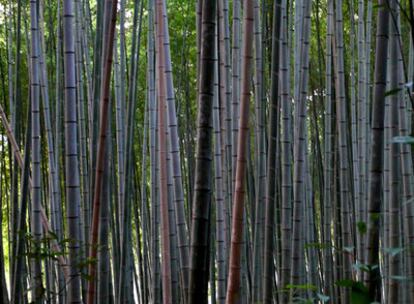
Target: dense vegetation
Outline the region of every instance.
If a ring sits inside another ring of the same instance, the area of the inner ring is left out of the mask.
[[[0,0],[0,277],[1,303],[230,303],[412,303],[414,298],[414,175],[412,148],[414,57],[414,3],[410,0],[271,0],[201,0],[195,1],[159,0]]]

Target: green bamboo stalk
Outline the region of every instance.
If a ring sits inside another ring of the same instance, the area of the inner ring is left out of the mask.
[[[272,42],[271,65],[271,87],[270,98],[271,102],[269,112],[268,148],[267,152],[267,178],[265,208],[264,257],[263,272],[263,303],[270,303],[272,298],[272,292],[274,283],[273,276],[274,264],[273,260],[274,240],[273,236],[275,231],[274,217],[276,205],[276,160],[278,119],[279,101],[278,103],[279,89],[279,65],[281,10],[281,0],[274,1],[273,9],[274,15],[272,27]]]

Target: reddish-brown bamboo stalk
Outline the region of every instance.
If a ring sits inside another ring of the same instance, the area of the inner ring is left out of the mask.
[[[167,178],[167,152],[165,122],[166,100],[165,71],[165,59],[163,21],[163,0],[157,0],[155,9],[156,13],[155,27],[156,29],[156,52],[157,74],[158,102],[158,135],[159,147],[158,154],[159,158],[160,174],[159,179],[161,223],[162,260],[161,264],[162,270],[162,280],[163,302],[165,304],[170,304],[172,299],[171,270],[171,259],[170,250],[169,227]]]
[[[254,13],[253,6],[253,1],[245,0],[244,5],[245,10],[244,14],[242,56],[241,93],[241,102],[238,139],[237,146],[237,164],[236,169],[235,192],[233,203],[233,212],[230,257],[228,285],[226,303],[229,304],[238,303],[240,286],[241,252],[241,247],[243,239],[243,210],[245,191],[244,186],[245,178],[246,156],[246,150],[248,131],[249,104],[250,98],[250,73],[252,60],[253,30]]]
[[[162,279],[163,303],[167,304],[171,303],[172,296],[171,275],[171,261],[169,231],[169,215],[168,204],[167,181],[167,165],[166,161],[167,153],[165,127],[165,93],[164,78],[162,74],[158,77],[158,130],[159,150],[160,172],[159,182],[160,184],[160,201],[161,223],[162,258]],[[162,64],[159,64],[158,69],[164,69],[159,67]]]
[[[93,213],[91,231],[90,242],[91,244],[89,258],[93,262],[89,264],[89,276],[87,302],[89,304],[94,304],[96,286],[95,282],[96,270],[96,265],[95,261],[97,256],[97,246],[101,197],[100,195],[102,186],[105,158],[104,160],[105,145],[108,123],[109,96],[110,92],[110,84],[112,64],[113,54],[113,46],[116,18],[117,0],[107,0],[107,9],[111,9],[108,20],[110,22],[106,36],[106,45],[104,55],[105,56],[104,60],[103,79],[101,87],[100,118],[100,125],[97,152],[94,195],[93,200]]]

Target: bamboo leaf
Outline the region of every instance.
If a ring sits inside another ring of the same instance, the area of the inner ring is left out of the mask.
[[[358,232],[362,235],[364,235],[367,231],[367,226],[365,222],[363,222],[361,221],[357,223]]]
[[[390,90],[386,92],[385,93],[384,95],[385,97],[397,94],[399,92],[403,89],[400,88],[397,88]]]
[[[393,143],[408,144],[414,144],[414,137],[410,136],[397,136],[393,137],[391,142]]]
[[[328,302],[330,298],[330,297],[323,294],[317,293],[317,297],[318,297],[321,302],[322,300],[322,303]]]
[[[398,247],[394,248],[385,248],[384,250],[385,252],[393,257],[403,252],[404,249],[401,247]]]

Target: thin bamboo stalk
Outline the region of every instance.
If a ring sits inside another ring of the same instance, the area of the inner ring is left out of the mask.
[[[97,246],[99,223],[100,206],[101,198],[102,181],[105,159],[104,155],[105,149],[106,131],[108,124],[109,92],[113,55],[113,46],[115,27],[116,22],[117,0],[107,0],[105,3],[109,11],[107,20],[108,28],[105,41],[106,45],[106,51],[104,54],[104,60],[103,79],[101,87],[101,100],[100,123],[97,154],[96,161],[95,184],[93,200],[93,211],[91,231],[90,241],[91,245],[89,256],[92,260],[96,259],[97,253]],[[90,263],[88,272],[90,279],[88,283],[88,287],[87,304],[94,304],[96,285],[95,287],[96,263]]]
[[[167,119],[170,145],[169,146],[169,153],[171,154],[172,162],[174,204],[177,229],[178,251],[179,255],[181,284],[185,295],[188,293],[189,275],[189,250],[188,233],[184,207],[184,195],[182,178],[179,140],[177,121],[174,86],[173,87],[171,56],[170,51],[170,46],[166,2],[163,1],[163,20],[164,41],[162,46],[163,48],[165,59],[165,65],[166,93]]]
[[[215,213],[216,221],[216,238],[217,246],[216,244],[217,252],[216,258],[217,268],[217,303],[222,304],[225,302],[226,292],[226,278],[227,272],[226,265],[227,237],[226,233],[227,229],[227,223],[225,219],[226,208],[223,193],[223,179],[222,156],[220,118],[218,83],[218,67],[216,62],[214,74],[215,80],[215,92],[213,104],[213,117],[214,139],[214,153],[215,193],[216,209]],[[217,59],[217,47],[216,49],[216,61]]]
[[[271,103],[269,111],[269,120],[267,165],[267,178],[265,208],[265,221],[264,225],[265,229],[264,236],[264,263],[263,267],[264,271],[263,278],[263,299],[264,303],[271,303],[273,284],[273,273],[274,265],[273,258],[274,236],[274,219],[276,200],[276,162],[278,115],[279,78],[280,42],[281,7],[281,0],[274,1],[273,13],[274,12],[272,39],[271,70],[271,91],[270,95]]]
[[[390,99],[390,111],[389,115],[390,133],[390,137],[385,139],[390,145],[389,163],[390,171],[389,181],[390,191],[389,201],[384,204],[388,204],[389,214],[389,234],[384,237],[388,238],[388,248],[401,248],[400,237],[400,213],[401,207],[400,203],[401,199],[400,192],[401,165],[400,158],[400,145],[392,142],[393,137],[398,136],[399,115],[399,102],[403,97],[401,91],[396,94],[392,95]],[[400,41],[399,10],[397,3],[392,0],[390,7],[392,13],[392,17],[390,29],[390,86],[391,90],[400,87],[402,74],[399,69],[402,65],[399,61],[400,55],[399,45]],[[388,255],[388,261],[389,265],[387,283],[388,303],[399,303],[401,291],[399,288],[401,286],[401,282],[395,279],[400,273],[400,265],[402,255]]]
[[[282,176],[282,180],[281,184],[282,188],[281,196],[282,200],[281,217],[281,267],[280,271],[281,275],[280,287],[283,292],[290,279],[291,267],[290,263],[291,251],[291,241],[292,225],[291,221],[292,217],[292,145],[292,107],[291,103],[289,74],[290,70],[288,63],[290,62],[288,39],[287,8],[287,1],[282,1],[282,7],[281,48],[280,72],[281,82],[281,117],[282,135],[281,140],[282,160],[281,164]],[[282,292],[281,296],[282,302],[288,301],[288,294]]]

